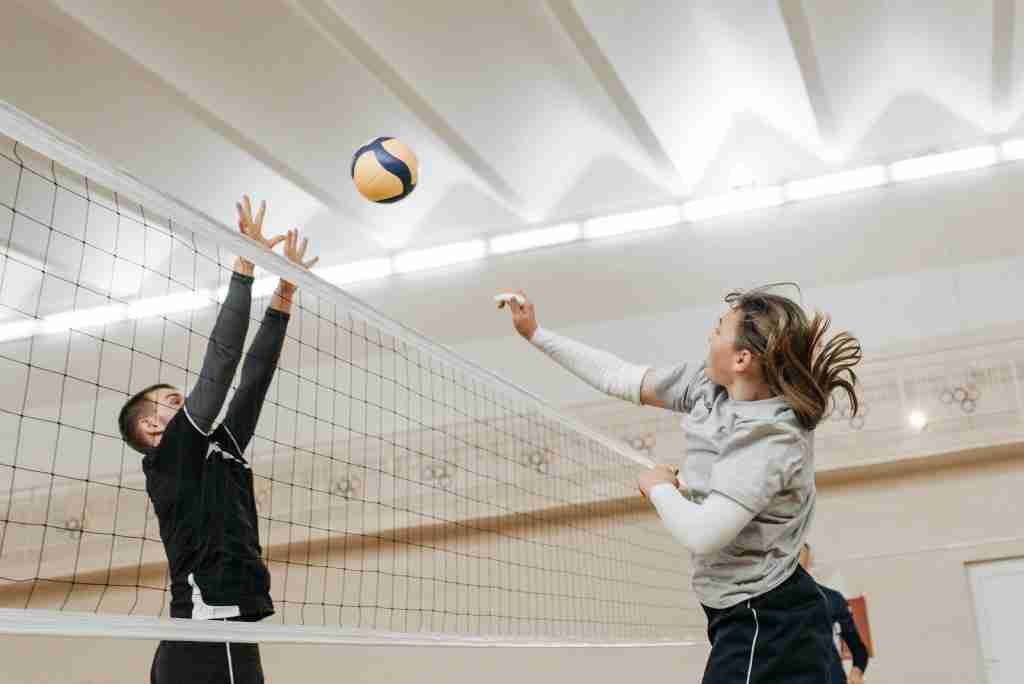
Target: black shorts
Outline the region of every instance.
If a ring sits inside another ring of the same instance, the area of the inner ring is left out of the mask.
[[[151,669],[151,684],[263,684],[264,680],[258,644],[242,643],[161,641],[157,648]]]
[[[834,649],[831,624],[826,600],[813,579],[799,565],[795,573],[779,586],[764,594],[727,609],[704,608],[708,618],[708,635],[712,647],[702,684],[837,684],[830,681],[831,654]]]

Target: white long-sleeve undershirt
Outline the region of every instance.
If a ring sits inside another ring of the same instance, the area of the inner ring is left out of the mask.
[[[609,395],[626,400],[639,406],[642,384],[649,367],[629,363],[608,352],[590,347],[574,340],[556,334],[543,328],[537,327],[530,339],[531,343],[569,371],[595,388]]]
[[[664,525],[675,538],[696,555],[705,555],[719,551],[737,537],[742,529],[754,519],[754,513],[731,499],[717,492],[712,492],[702,504],[696,504],[688,500],[671,483],[660,483],[652,488],[649,497]]]

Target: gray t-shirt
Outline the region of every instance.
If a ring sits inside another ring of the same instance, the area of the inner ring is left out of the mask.
[[[672,410],[685,414],[681,423],[689,445],[682,474],[693,501],[700,503],[713,491],[728,497],[756,514],[752,521],[724,549],[707,555],[694,555],[693,586],[700,601],[710,608],[726,608],[762,594],[783,583],[797,567],[800,549],[813,516],[816,494],[814,476],[813,433],[803,428],[787,402],[781,397],[755,401],[737,401],[730,399],[724,387],[714,384],[705,373],[704,364],[686,364],[652,370],[658,398]]]

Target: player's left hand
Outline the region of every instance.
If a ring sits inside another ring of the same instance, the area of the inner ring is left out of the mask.
[[[311,268],[319,261],[319,257],[315,257],[309,260],[305,260],[305,256],[308,246],[308,238],[304,238],[299,242],[299,229],[288,230],[286,235],[281,237],[285,240],[284,253],[285,257],[293,263],[307,270]],[[286,281],[281,281],[287,286],[294,289],[295,285]]]
[[[864,676],[862,671],[858,667],[853,667],[850,672],[847,679],[848,684],[864,684]]]
[[[678,489],[680,485],[678,478],[679,468],[663,464],[659,464],[653,468],[645,471],[638,477],[638,485],[641,493],[645,498],[649,496],[651,490],[657,485],[663,483],[671,484]]]

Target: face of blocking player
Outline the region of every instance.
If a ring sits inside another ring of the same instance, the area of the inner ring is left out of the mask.
[[[176,388],[160,388],[147,394],[147,398],[152,409],[137,420],[135,430],[138,441],[150,448],[158,447],[167,426],[171,420],[184,405],[184,394]]]

